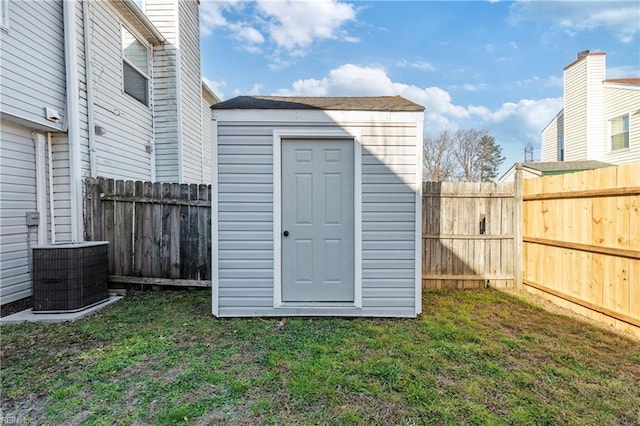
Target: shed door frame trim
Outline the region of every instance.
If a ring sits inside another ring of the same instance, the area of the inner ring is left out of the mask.
[[[273,269],[273,308],[288,308],[292,307],[317,308],[338,307],[342,308],[349,307],[362,308],[362,154],[361,135],[360,131],[347,132],[345,129],[309,128],[303,129],[273,129],[273,254],[274,258]],[[281,158],[282,140],[291,138],[310,139],[338,139],[353,140],[354,146],[354,295],[354,303],[346,303],[342,302],[336,303],[327,302],[319,303],[288,303],[282,301],[282,260],[281,256],[282,208],[282,163]]]

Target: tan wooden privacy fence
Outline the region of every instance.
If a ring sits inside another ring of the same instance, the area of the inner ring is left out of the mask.
[[[519,223],[516,206],[521,206],[515,200],[514,183],[469,183],[425,182],[423,186],[422,285],[424,289],[499,287],[513,286],[516,276],[519,252],[516,242],[519,229],[513,225]]]
[[[547,297],[557,303],[594,319],[636,332],[640,331],[640,250],[640,163],[590,171],[525,180],[523,184],[523,245],[524,258],[523,282],[530,291]]]
[[[158,183],[86,178],[85,183],[85,239],[94,241],[105,240],[110,242],[109,249],[108,271],[112,282],[198,286],[210,286],[211,270],[211,187],[206,185]]]

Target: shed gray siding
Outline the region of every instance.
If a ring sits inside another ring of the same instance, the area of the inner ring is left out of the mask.
[[[355,130],[361,131],[362,154],[362,309],[348,308],[313,309],[313,315],[380,316],[415,316],[415,280],[416,196],[414,191],[416,176],[416,123],[384,123],[356,124],[268,122],[229,122],[219,121],[218,126],[218,213],[219,235],[218,258],[219,316],[294,315],[308,311],[291,308],[273,308],[273,260],[273,133],[274,129],[296,129],[317,128]]]
[[[34,123],[61,129],[65,113],[65,75],[64,52],[63,11],[62,2],[9,1],[9,25],[7,31],[1,32],[0,55],[2,59],[0,63],[0,93],[0,109],[2,113]],[[55,109],[62,119],[56,124],[45,119],[45,106]]]

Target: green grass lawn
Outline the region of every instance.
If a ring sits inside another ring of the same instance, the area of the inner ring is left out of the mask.
[[[3,415],[27,418],[38,424],[399,424],[556,424],[631,425],[640,423],[640,343],[564,316],[552,314],[522,300],[498,291],[427,293],[424,297],[424,314],[418,319],[335,319],[313,318],[265,319],[215,319],[210,316],[210,291],[133,293],[123,301],[75,324],[30,324],[1,327],[1,400]]]

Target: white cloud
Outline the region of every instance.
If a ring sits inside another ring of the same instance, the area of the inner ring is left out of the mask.
[[[248,24],[244,23],[234,23],[228,25],[229,30],[231,30],[233,34],[234,38],[238,39],[238,40],[247,42],[251,47],[251,45],[260,44],[264,43],[265,39],[263,35],[259,31]]]
[[[414,62],[410,62],[405,59],[403,59],[397,63],[397,66],[401,68],[414,68],[419,69],[425,71],[435,71],[435,67],[430,63],[425,61],[419,60]]]
[[[203,76],[202,79],[209,88],[222,100],[224,99],[224,94],[222,91],[227,85],[225,81],[219,81],[211,80],[206,77]]]
[[[520,87],[530,87],[534,86],[537,87],[541,86],[548,87],[563,87],[563,81],[562,77],[555,75],[551,75],[546,77],[535,76],[524,80],[517,81],[516,85]]]
[[[276,95],[318,96],[386,96],[399,95],[425,106],[425,118],[428,126],[432,129],[457,128],[457,122],[469,118],[469,112],[463,107],[453,104],[450,94],[446,91],[438,87],[421,87],[392,81],[383,68],[375,67],[364,67],[351,64],[345,64],[329,72],[328,76],[320,79],[304,79],[295,81],[290,88],[278,90]]]
[[[233,94],[235,95],[233,96],[250,95],[259,95],[262,90],[264,86],[263,85],[259,83],[255,83],[250,89],[234,89]]]
[[[508,102],[504,103],[497,109],[491,110],[483,106],[473,106],[469,107],[469,113],[482,117],[486,126],[496,129],[496,133],[507,135],[517,135],[515,138],[529,142],[535,142],[539,141],[541,131],[548,123],[563,107],[563,102],[561,97],[556,98],[547,98],[536,100],[524,99],[517,102]]]
[[[640,30],[640,6],[637,2],[623,1],[573,1],[519,1],[511,5],[508,21],[514,26],[523,21],[549,22],[555,27],[562,30],[569,35],[574,35],[579,32],[593,30],[600,27],[606,28],[614,33],[621,42],[630,43],[636,39]]]
[[[349,34],[344,27],[349,23],[355,21],[357,12],[353,4],[332,0],[297,1],[293,0],[235,0],[231,1],[203,0],[200,9],[200,24],[201,34],[205,37],[212,34],[214,29],[221,28],[227,31],[229,35],[241,43],[241,48],[252,53],[262,52],[275,63],[277,69],[289,62],[281,57],[300,57],[306,55],[310,47],[319,40],[338,40],[350,43],[360,42],[359,37]]]
[[[616,67],[608,67],[607,70],[606,78],[611,79],[618,78],[622,78],[637,77],[639,73],[639,70],[637,66],[618,66]]]
[[[334,0],[299,1],[287,0],[280,1],[258,0],[256,9],[268,20],[267,26],[271,37],[276,42],[277,46],[290,50],[308,47],[315,39],[335,39],[341,37],[340,27],[345,23],[355,19],[356,11],[351,4],[338,2]]]
[[[513,153],[518,151],[528,142],[539,143],[541,130],[562,107],[562,98],[549,98],[537,100],[525,99],[514,102],[506,102],[496,109],[481,105],[460,106],[455,104],[449,92],[439,87],[420,87],[393,81],[384,69],[379,67],[366,67],[350,64],[346,64],[332,70],[324,78],[313,78],[296,80],[290,88],[278,90],[275,95],[302,96],[372,96],[399,95],[425,106],[425,131],[429,134],[436,134],[445,129],[456,130],[460,128],[485,128],[501,144],[510,152],[512,161],[520,160],[520,157],[515,158]],[[476,88],[471,84],[467,84],[467,89]]]
[[[486,85],[482,83],[477,84],[473,84],[467,83],[466,84],[460,85],[456,85],[452,86],[452,89],[457,90],[462,90],[472,92],[478,91],[483,89],[486,88]]]

